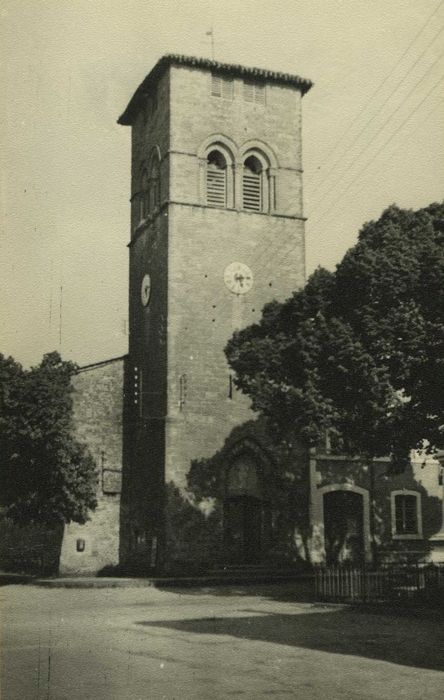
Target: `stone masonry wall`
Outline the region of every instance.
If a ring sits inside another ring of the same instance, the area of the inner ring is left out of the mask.
[[[123,404],[124,358],[118,358],[80,371],[73,380],[74,388],[73,398],[76,438],[87,444],[96,462],[98,473],[98,507],[91,515],[90,520],[84,525],[73,523],[65,527],[60,560],[60,574],[80,574],[95,573],[107,566],[117,565],[119,560],[119,531],[121,478],[123,454]]]
[[[303,222],[240,212],[176,206],[170,216],[170,244],[168,338],[168,416],[166,458],[166,481],[172,481],[182,487],[193,458],[209,457],[220,448],[233,427],[253,418],[248,399],[233,388],[230,396],[230,372],[224,353],[224,348],[235,329],[259,321],[264,303],[275,298],[282,300],[303,283]],[[237,259],[253,269],[254,288],[244,296],[233,295],[224,285],[224,268]],[[186,376],[186,395],[184,403],[180,405],[180,378]],[[279,257],[269,253],[261,256],[261,252],[270,245],[274,249],[274,241],[279,247]]]

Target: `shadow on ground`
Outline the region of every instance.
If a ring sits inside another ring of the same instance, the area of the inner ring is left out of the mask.
[[[315,592],[313,579],[308,579],[276,584],[254,583],[248,585],[242,584],[238,586],[234,585],[189,587],[184,588],[157,586],[158,590],[171,593],[175,593],[181,596],[199,597],[203,594],[218,597],[240,597],[257,596],[271,601],[289,603],[311,603],[317,607],[338,605],[353,608],[356,612],[418,618],[423,619],[436,620],[441,619],[444,626],[444,607],[442,589],[425,598],[419,597],[415,599],[394,599],[390,601],[354,602],[340,601],[334,602],[320,599]]]
[[[225,635],[246,640],[252,640],[297,647],[337,654],[351,655],[372,659],[377,659],[401,665],[438,670],[444,670],[444,635],[440,623],[385,615],[368,614],[364,611],[348,608],[329,609],[325,606],[314,606],[306,612],[299,609],[295,614],[265,613],[261,610],[249,609],[239,610],[240,616],[150,621],[141,621],[136,623],[145,627],[164,628],[187,633],[214,635]]]

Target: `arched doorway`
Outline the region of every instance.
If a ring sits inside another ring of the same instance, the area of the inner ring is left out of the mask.
[[[224,542],[225,556],[227,563],[236,564],[251,564],[260,561],[264,547],[264,537],[267,508],[263,498],[263,492],[261,480],[254,457],[247,454],[236,457],[226,473],[226,494],[224,502]]]
[[[324,526],[324,532],[326,559],[327,565],[332,565],[347,562],[359,564],[364,562],[365,557],[364,536],[364,504],[362,494],[349,490],[333,490],[323,494]]]

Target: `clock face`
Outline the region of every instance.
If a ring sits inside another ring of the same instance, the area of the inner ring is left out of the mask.
[[[228,289],[234,294],[238,295],[247,293],[253,287],[253,274],[250,268],[245,264],[238,262],[234,262],[227,266],[224,273],[224,282]]]
[[[143,306],[147,306],[149,302],[150,298],[151,288],[151,280],[149,274],[145,274],[142,281],[141,290],[141,302]]]

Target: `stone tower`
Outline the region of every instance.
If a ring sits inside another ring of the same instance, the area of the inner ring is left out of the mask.
[[[259,320],[264,304],[274,299],[283,300],[304,283],[304,221],[302,205],[301,99],[312,83],[293,75],[170,54],[160,60],[138,88],[118,123],[132,126],[130,277],[129,300],[129,360],[125,387],[128,400],[127,443],[128,464],[123,473],[121,551],[122,562],[141,570],[172,567],[172,563],[196,557],[188,545],[181,542],[180,519],[174,516],[171,496],[181,499],[192,460],[208,458],[221,449],[235,428],[255,419],[247,400],[234,389],[223,350],[234,330]],[[227,470],[227,494],[224,516],[238,560],[249,547],[261,552],[265,513],[261,503],[264,487],[260,440],[253,435],[234,450]]]

